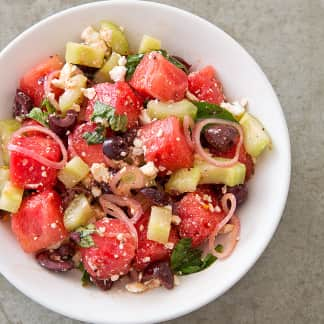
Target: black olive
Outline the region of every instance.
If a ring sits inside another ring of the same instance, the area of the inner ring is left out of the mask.
[[[72,110],[68,110],[65,117],[61,117],[54,115],[50,115],[49,118],[49,128],[55,133],[59,136],[64,136],[68,130],[71,130],[74,126],[76,124],[77,120],[78,113],[76,111]]]
[[[116,160],[123,160],[128,155],[129,151],[129,149],[127,143],[124,138],[123,138],[119,136],[112,136],[104,141],[103,146],[103,152],[108,158]]]
[[[246,184],[240,184],[242,185],[238,185],[231,187],[227,187],[227,192],[230,193],[231,193],[235,196],[236,200],[237,206],[241,206],[247,199],[248,195],[248,189]]]
[[[19,89],[17,89],[14,101],[13,108],[13,116],[15,117],[20,116],[24,116],[28,114],[31,110],[33,107],[33,102],[30,96],[29,96],[25,93]]]
[[[161,283],[164,287],[168,289],[172,289],[174,286],[174,277],[168,261],[161,261],[149,265],[144,271],[142,280],[143,282],[148,281],[155,278],[159,279]]]
[[[239,136],[238,130],[235,127],[227,125],[212,125],[205,129],[203,133],[204,137],[204,138],[209,145],[217,151],[220,152],[227,152],[235,145],[237,140]]]
[[[143,188],[139,191],[145,198],[149,200],[155,205],[159,206],[163,206],[168,204],[171,203],[171,199],[169,195],[166,193],[156,188],[152,187],[146,187],[144,188]]]

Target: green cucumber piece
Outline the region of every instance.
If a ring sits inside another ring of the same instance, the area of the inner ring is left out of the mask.
[[[0,192],[1,192],[5,184],[9,179],[9,175],[10,173],[8,168],[6,167],[0,167]]]
[[[117,53],[113,52],[111,55],[100,70],[96,72],[96,73],[94,76],[94,82],[97,83],[112,82],[109,73],[115,66],[118,66],[118,62],[120,57],[122,57]]]
[[[229,186],[233,186],[244,183],[246,171],[246,167],[243,163],[238,162],[231,167],[224,168],[215,166],[204,161],[199,159],[195,159],[194,166],[200,170],[201,175],[200,179],[199,184],[224,184]]]
[[[176,192],[180,193],[189,192],[193,192],[195,191],[200,179],[200,169],[196,167],[189,169],[180,169],[174,172],[171,176],[167,183],[166,182],[165,188],[167,192]]]
[[[66,49],[65,58],[66,62],[73,64],[77,64],[86,66],[90,67],[99,68],[103,65],[105,52],[102,48],[95,48],[88,45],[72,42],[68,42],[66,45]]]
[[[160,207],[152,206],[151,211],[150,217],[148,225],[147,236],[148,239],[164,244],[168,243],[168,240],[171,228],[171,223],[172,213],[171,208],[165,207]]]
[[[129,47],[128,42],[121,28],[112,22],[111,22],[104,21],[100,22],[100,31],[99,31],[101,36],[106,42],[108,46],[112,48],[113,51],[122,55],[128,55],[129,53]]]
[[[196,118],[197,112],[197,107],[188,100],[186,99],[181,100],[181,101],[173,103],[166,103],[155,100],[150,100],[147,105],[147,112],[150,118],[164,119],[170,116],[175,116],[182,119],[187,115],[194,119]]]
[[[14,185],[9,181],[5,181],[5,182],[1,191],[0,202],[0,209],[3,210],[13,213],[17,212],[21,204],[24,190],[21,188],[17,187]]]
[[[67,208],[64,213],[64,225],[66,229],[70,232],[78,228],[87,224],[89,220],[93,217],[94,213],[87,199],[84,194],[80,194],[74,198]]]
[[[10,164],[9,163],[9,153],[7,149],[7,145],[9,142],[11,138],[13,133],[18,130],[21,126],[20,122],[14,119],[9,119],[11,120],[1,120],[0,123],[0,156],[2,152],[3,163],[6,165]]]
[[[239,122],[243,128],[244,136],[244,145],[246,150],[252,157],[257,158],[265,149],[271,145],[271,141],[270,137],[259,120],[257,118],[246,112],[242,117]]]
[[[142,39],[141,40],[139,48],[138,53],[144,53],[156,50],[160,50],[161,48],[161,40],[155,38],[148,35],[143,35]]]
[[[78,156],[75,156],[66,164],[64,168],[59,171],[58,176],[59,180],[68,188],[71,188],[81,181],[87,176],[89,172],[89,168],[87,164]]]

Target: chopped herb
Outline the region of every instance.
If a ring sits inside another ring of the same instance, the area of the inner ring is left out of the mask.
[[[90,224],[85,227],[83,227],[83,226],[77,229],[76,232],[80,233],[80,240],[79,245],[82,247],[86,248],[90,247],[95,246],[95,244],[92,237],[92,234],[97,232],[96,228],[94,224]]]
[[[196,119],[216,118],[237,122],[236,120],[230,112],[223,108],[215,104],[208,103],[203,101],[199,102],[200,101],[192,101],[193,104],[198,108],[197,115]]]
[[[114,131],[120,131],[125,132],[127,128],[127,126],[128,120],[126,115],[122,115],[116,114],[115,109],[115,108],[109,105],[96,101],[96,102],[94,106],[94,110],[92,115],[91,120],[97,123],[99,123],[105,126],[110,126],[110,128]]]
[[[26,116],[27,117],[34,120],[47,127],[48,125],[48,113],[43,111],[39,108],[38,107],[34,107]]]
[[[82,272],[81,283],[82,281],[82,286],[87,286],[90,282],[91,284],[90,277],[90,276],[88,272],[86,271],[82,262],[81,261],[78,267],[78,269]]]
[[[202,251],[196,248],[192,248],[192,240],[189,238],[183,238],[178,242],[173,251],[171,257],[171,268],[176,274],[183,275],[189,274],[201,271],[205,269],[211,265],[217,258],[209,253],[202,260]]]
[[[169,55],[166,50],[161,50],[157,51],[160,52],[166,59],[177,67],[182,70],[187,74],[189,73],[188,68],[182,63],[174,57]]]
[[[55,108],[51,103],[48,98],[46,98],[42,101],[41,106],[42,108],[46,108],[46,109],[49,115],[50,114],[55,113],[56,109]]]
[[[129,80],[133,74],[137,66],[140,62],[141,60],[144,56],[144,54],[137,54],[133,55],[129,55],[127,58],[126,69],[127,67],[126,80]]]
[[[215,247],[215,250],[220,253],[224,252],[223,251],[223,245],[219,244]]]
[[[103,126],[99,126],[92,132],[85,132],[82,136],[87,142],[90,145],[99,144],[104,142],[105,138],[104,133],[105,133],[105,129]]]

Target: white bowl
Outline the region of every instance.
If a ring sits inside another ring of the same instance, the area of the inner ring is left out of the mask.
[[[128,38],[134,49],[138,46],[141,37],[145,32],[162,40],[164,47],[171,53],[183,57],[197,68],[210,63],[216,67],[228,98],[234,99],[248,97],[250,111],[262,121],[271,135],[273,142],[273,149],[262,156],[257,164],[255,176],[249,183],[249,200],[239,212],[242,225],[241,238],[232,256],[225,261],[219,261],[203,272],[181,278],[181,285],[172,290],[156,289],[140,295],[114,290],[105,292],[92,288],[86,289],[81,286],[79,272],[64,275],[50,273],[38,266],[32,256],[23,253],[8,227],[1,224],[0,231],[0,272],[17,288],[35,301],[57,312],[73,318],[89,322],[102,323],[150,323],[171,319],[188,313],[210,302],[221,295],[237,282],[252,266],[262,253],[272,237],[281,217],[286,201],[290,178],[290,148],[288,132],[283,113],[277,98],[267,78],[252,58],[239,44],[217,27],[199,17],[175,8],[151,2],[129,1],[92,2],[54,15],[40,22],[23,33],[7,46],[0,55],[0,69],[3,82],[0,89],[0,119],[10,117],[13,98],[20,77],[31,67],[45,57],[55,53],[63,54],[66,41],[77,40],[84,27],[104,19],[115,21],[124,27]]]

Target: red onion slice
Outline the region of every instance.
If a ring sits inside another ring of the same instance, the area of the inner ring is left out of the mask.
[[[183,120],[183,125],[184,133],[187,143],[191,149],[194,149],[195,146],[193,141],[192,139],[191,130],[195,129],[194,128],[194,122],[192,118],[190,116],[186,115]]]
[[[127,207],[130,209],[130,213],[134,216],[131,219],[131,221],[134,225],[140,219],[143,214],[143,210],[141,204],[137,201],[134,199],[127,197],[120,196],[109,194],[105,194],[105,199],[115,204],[120,207]]]
[[[215,256],[219,253],[215,251],[215,239],[221,228],[229,222],[234,215],[236,208],[236,199],[234,195],[230,193],[228,193],[223,196],[221,201],[223,209],[227,214],[224,218],[216,227],[209,237],[208,245],[209,253],[213,254]],[[229,210],[228,208],[228,201],[230,201],[231,206]]]
[[[238,162],[240,150],[243,142],[243,131],[240,125],[234,122],[228,121],[221,119],[214,118],[210,118],[201,121],[196,124],[194,130],[193,134],[193,138],[195,145],[196,151],[204,160],[213,165],[217,167],[222,167],[224,168],[233,166],[234,164]],[[204,149],[201,144],[200,138],[203,128],[209,124],[220,124],[229,125],[236,128],[239,133],[239,141],[236,147],[236,151],[234,157],[231,159],[223,161],[219,161],[214,158],[208,153]]]
[[[117,195],[124,196],[130,196],[131,194],[130,190],[133,189],[139,189],[145,186],[145,177],[143,173],[142,173],[140,169],[134,166],[125,166],[113,176],[110,182],[110,187],[113,193]],[[123,179],[128,175],[131,179],[128,181],[123,181]]]
[[[65,165],[67,161],[67,152],[65,147],[63,143],[60,139],[55,133],[48,129],[44,127],[40,126],[26,126],[21,128],[14,133],[10,142],[7,147],[8,150],[23,154],[25,156],[33,159],[37,161],[45,166],[56,169],[62,169]],[[30,150],[23,147],[17,146],[19,145],[12,144],[12,140],[15,139],[25,133],[34,131],[38,132],[43,133],[49,136],[57,142],[60,148],[62,155],[62,160],[59,162],[55,162],[48,159]]]
[[[99,199],[100,204],[106,214],[110,215],[126,223],[130,231],[130,232],[134,238],[136,243],[136,246],[138,246],[138,236],[137,231],[134,225],[121,208],[117,206],[113,203],[109,201],[109,198],[107,198],[107,195],[102,195]]]
[[[104,160],[106,165],[111,168],[115,168],[114,169],[118,167],[118,163],[114,162],[113,160],[109,158],[104,154]]]

